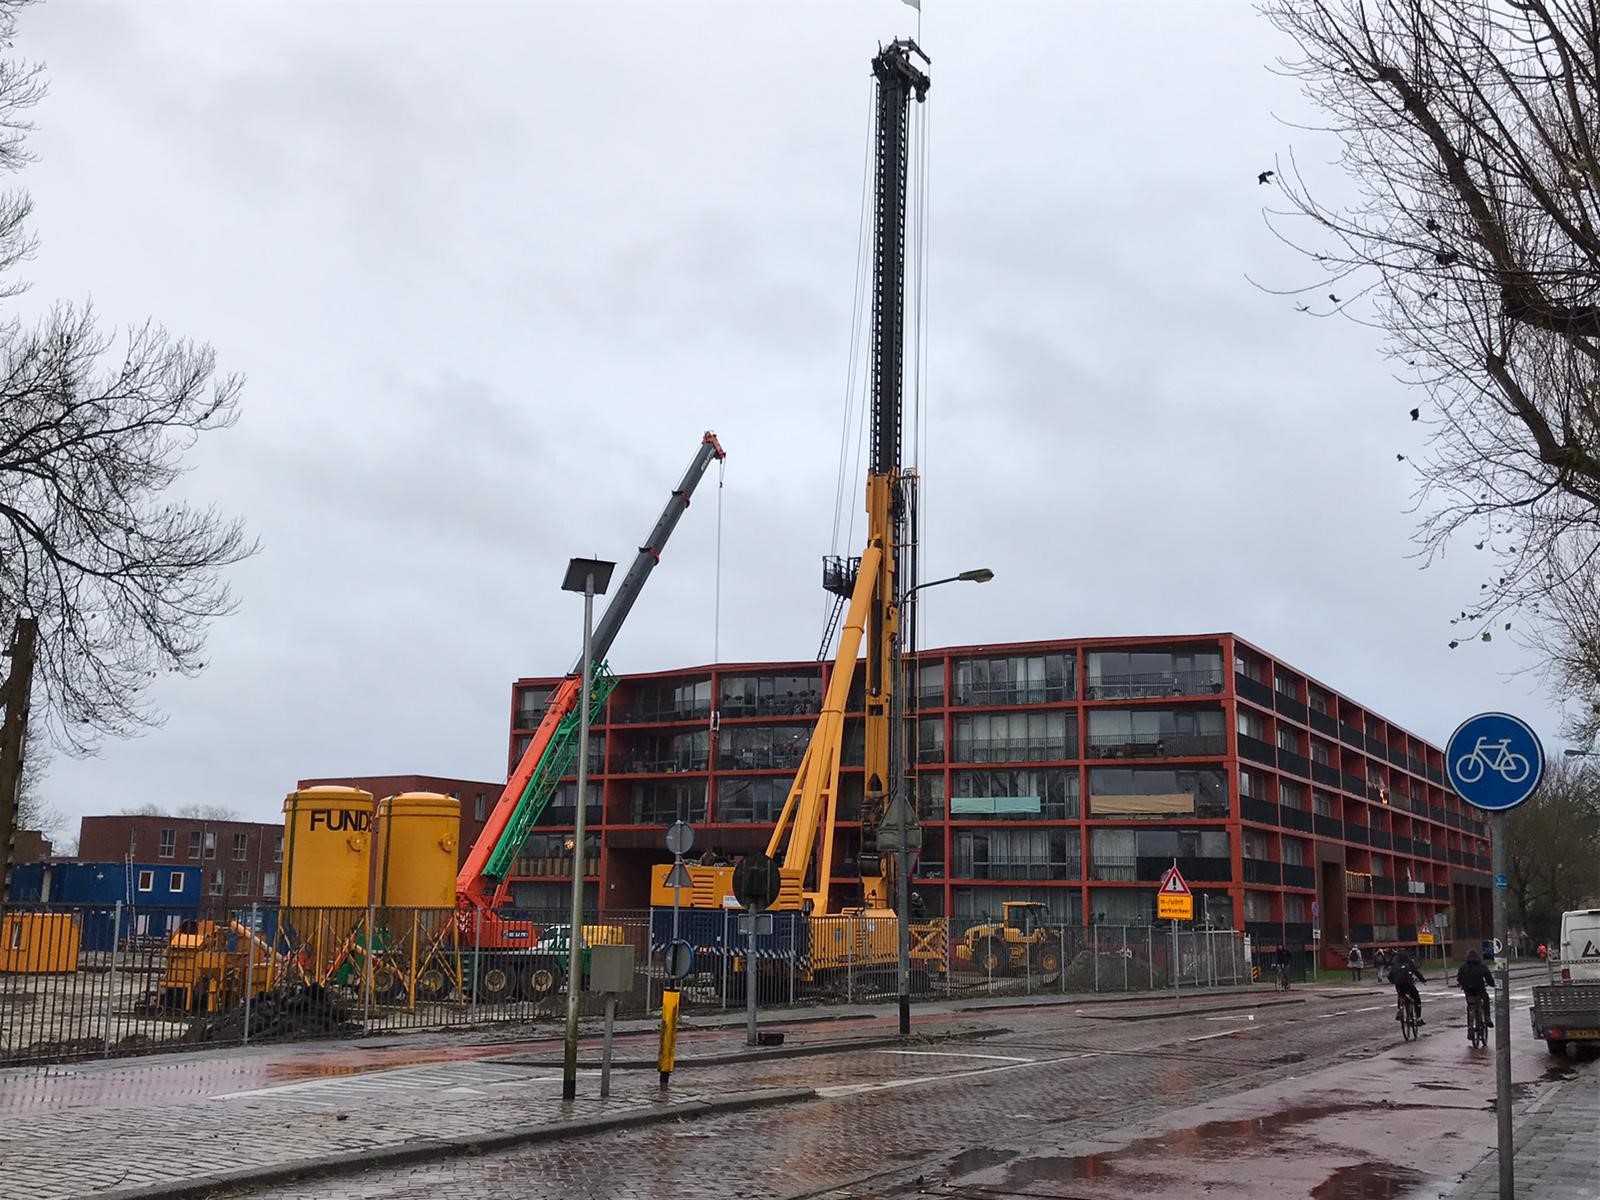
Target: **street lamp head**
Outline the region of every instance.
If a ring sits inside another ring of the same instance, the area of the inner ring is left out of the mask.
[[[986,583],[994,579],[994,572],[986,567],[961,572],[956,578],[960,581],[979,583]]]
[[[572,558],[561,586],[563,590],[584,594],[592,589],[593,594],[602,595],[606,593],[610,578],[616,564],[605,560],[582,558]]]

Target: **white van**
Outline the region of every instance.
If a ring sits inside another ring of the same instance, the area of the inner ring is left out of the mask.
[[[1600,907],[1565,912],[1562,917],[1558,957],[1560,961],[1561,979],[1565,982],[1600,982]]]

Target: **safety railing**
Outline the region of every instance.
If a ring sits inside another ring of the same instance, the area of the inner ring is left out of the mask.
[[[473,1027],[505,1022],[554,1028],[564,1019],[572,958],[567,914],[545,911],[458,912],[455,908],[160,907],[120,904],[105,906],[13,906],[0,909],[0,1066],[272,1041]],[[927,918],[910,922],[907,986],[917,1001],[976,995],[1101,993],[1225,986],[1249,981],[1242,933],[1120,925],[1006,927],[999,922]],[[685,1008],[703,1011],[741,1010],[752,979],[760,1007],[889,1003],[899,994],[898,922],[891,916],[768,913],[752,939],[736,910],[680,910],[675,936],[694,950],[688,976],[677,982]],[[583,927],[583,945],[628,944],[634,948],[634,987],[619,999],[619,1016],[639,1018],[658,1011],[667,980],[662,952],[675,934],[671,908],[592,917]],[[586,947],[578,955],[581,1016],[600,1016],[604,998],[585,990],[590,956]]]

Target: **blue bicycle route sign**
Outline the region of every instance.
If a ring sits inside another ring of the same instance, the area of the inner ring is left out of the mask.
[[[1471,805],[1490,812],[1506,811],[1520,805],[1534,793],[1542,778],[1546,763],[1542,745],[1534,730],[1523,721],[1507,714],[1490,712],[1473,716],[1459,726],[1450,738],[1445,751],[1446,772],[1451,785]]]

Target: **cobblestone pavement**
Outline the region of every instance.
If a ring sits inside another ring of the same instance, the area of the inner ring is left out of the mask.
[[[1514,1177],[1517,1196],[1529,1200],[1597,1200],[1600,1196],[1600,1070],[1568,1064],[1560,1080],[1530,1105],[1520,1120],[1515,1139]],[[1451,1200],[1498,1200],[1498,1162],[1491,1153],[1450,1194]]]
[[[813,1103],[621,1132],[462,1161],[429,1164],[251,1193],[265,1200],[432,1198],[444,1190],[493,1200],[499,1197],[833,1197],[837,1200],[939,1194],[955,1197],[1082,1196],[1081,1186],[1063,1181],[1096,1177],[1095,1196],[1145,1195],[1149,1187],[1111,1155],[1129,1145],[1137,1159],[1156,1149],[1139,1140],[1167,1135],[1203,1166],[1216,1148],[1248,1159],[1254,1141],[1273,1145],[1272,1113],[1283,1131],[1318,1122],[1346,1125],[1342,1142],[1410,1143],[1411,1131],[1432,1127],[1446,1144],[1465,1111],[1482,1119],[1481,1083],[1442,1083],[1467,1095],[1420,1090],[1401,1127],[1391,1113],[1356,1129],[1392,1076],[1450,1074],[1469,1053],[1462,1036],[1441,1011],[1425,1041],[1406,1048],[1393,1030],[1390,992],[1341,990],[1291,992],[1290,1003],[1241,1011],[1127,1020],[1163,1011],[1152,999],[1142,1013],[1064,1008],[1007,1011],[990,1016],[1003,1030],[980,1043],[881,1049],[841,1056],[750,1065],[737,1073],[742,1086],[810,1086],[821,1094]],[[1322,1154],[1305,1157],[1306,1191],[1273,1187],[1274,1200],[1305,1194],[1369,1152],[1350,1154],[1321,1126],[1313,1131]],[[1459,1175],[1481,1151],[1467,1144],[1437,1155],[1439,1171]],[[1134,1188],[1108,1193],[1099,1180],[1118,1171]],[[1167,1179],[1166,1195],[1200,1195],[1200,1189]],[[1400,1192],[1330,1191],[1318,1195],[1394,1195]],[[1096,1154],[1098,1163],[1065,1165]]]

